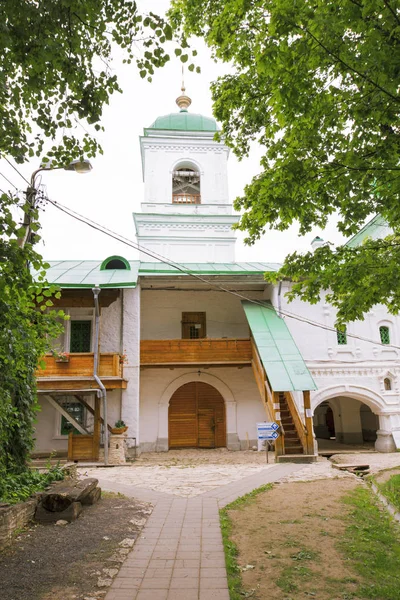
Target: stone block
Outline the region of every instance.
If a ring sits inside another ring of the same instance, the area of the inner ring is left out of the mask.
[[[36,510],[35,517],[35,521],[42,523],[54,523],[60,520],[64,520],[70,522],[76,520],[82,511],[82,504],[79,502],[73,502],[64,510],[59,512],[49,511],[45,509],[42,505],[39,505]]]
[[[97,487],[98,480],[94,478],[87,478],[80,481],[69,480],[53,484],[50,489],[42,493],[40,503],[42,507],[48,511],[55,512],[62,512],[75,502],[81,502],[91,491]]]
[[[92,489],[89,494],[88,494],[81,500],[81,504],[84,506],[88,505],[92,505],[96,503],[101,497],[101,488],[99,487],[95,487],[97,488]]]

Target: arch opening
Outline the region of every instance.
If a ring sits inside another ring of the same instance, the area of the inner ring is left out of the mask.
[[[178,388],[171,396],[168,409],[168,442],[169,448],[211,448],[226,447],[226,420],[224,399],[218,390],[210,384],[196,381],[191,381]]]
[[[377,431],[379,428],[379,418],[367,404],[355,398],[342,395],[344,396],[335,396],[323,401],[315,408],[313,420],[314,430],[318,445],[320,451],[331,451],[339,450],[341,446],[362,447],[371,447],[377,439]]]
[[[176,166],[172,173],[172,204],[201,204],[200,172],[194,164],[187,162],[183,162]]]

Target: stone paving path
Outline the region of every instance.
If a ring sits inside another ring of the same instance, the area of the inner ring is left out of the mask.
[[[219,509],[241,496],[264,484],[280,480],[305,468],[300,464],[281,464],[267,466],[249,476],[228,483],[190,498],[182,497],[121,482],[125,478],[122,473],[118,481],[108,479],[105,473],[97,474],[100,484],[103,489],[120,493],[154,503],[154,509],[134,547],[128,556],[110,588],[105,600],[229,600],[229,596],[221,531],[219,521]]]

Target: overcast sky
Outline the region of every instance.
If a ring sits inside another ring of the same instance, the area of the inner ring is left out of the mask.
[[[106,131],[97,136],[105,153],[92,160],[93,168],[91,173],[84,175],[61,171],[46,172],[41,176],[49,197],[131,239],[135,240],[132,212],[140,211],[144,188],[139,147],[139,136],[158,116],[179,110],[175,103],[176,97],[180,94],[181,78],[181,63],[177,58],[155,73],[151,84],[141,79],[134,65],[126,66],[117,57],[113,64],[124,93],[113,95],[109,106],[105,108],[103,121]],[[43,242],[40,246],[41,253],[47,260],[70,259],[103,259],[110,255],[119,254],[129,259],[137,258],[136,251],[117,242],[60,212],[49,204],[46,210],[41,216]],[[286,254],[295,250],[309,250],[312,239],[316,234],[334,243],[339,243],[342,239],[333,222],[326,231],[315,230],[303,238],[299,238],[296,227],[284,232],[268,231],[260,242],[251,247],[246,247],[242,242],[244,235],[239,232],[236,247],[236,261],[281,262]],[[191,111],[212,117],[211,95],[209,89],[210,82],[228,70],[227,66],[215,63],[211,60],[209,51],[199,39],[192,44],[200,52],[195,62],[201,66],[201,74],[187,72],[185,76],[186,92],[192,99]],[[230,201],[242,193],[244,187],[259,170],[259,161],[263,151],[255,146],[249,158],[238,162],[232,152],[228,162],[229,193]],[[23,179],[4,161],[0,161],[0,170],[19,190],[26,188]],[[22,174],[29,180],[32,172],[39,167],[39,160],[17,166]],[[167,3],[163,0],[152,0],[152,10],[161,12]],[[13,189],[4,179],[0,176],[0,189]]]

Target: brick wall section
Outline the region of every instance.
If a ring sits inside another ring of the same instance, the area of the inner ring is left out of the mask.
[[[37,497],[29,499],[25,502],[16,504],[11,506],[0,507],[0,551],[11,542],[15,530],[19,529],[27,525],[27,523],[33,519],[38,501]]]

